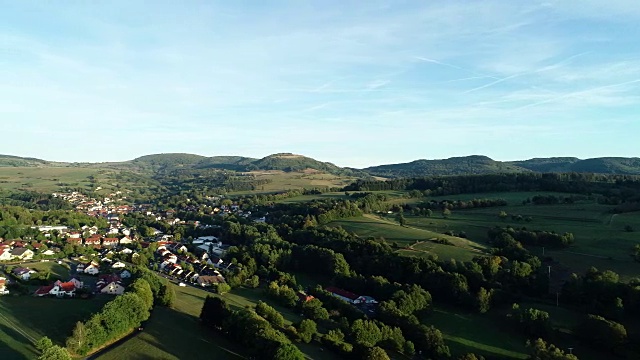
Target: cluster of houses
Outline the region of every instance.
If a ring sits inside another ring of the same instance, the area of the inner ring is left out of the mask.
[[[26,247],[22,247],[22,243],[20,241],[19,246],[15,246],[15,247],[11,245],[5,244],[0,245],[0,261],[15,261],[30,260],[34,257],[34,252]]]
[[[93,291],[90,287],[84,285],[82,281],[76,278],[73,278],[66,282],[63,282],[59,280],[50,285],[42,286],[35,291],[34,296],[40,297],[49,296],[54,296],[59,298],[68,297],[75,297],[78,290],[85,289],[87,293]],[[125,289],[123,284],[121,275],[113,274],[105,274],[99,276],[98,280],[94,287],[93,292],[96,293],[115,295],[120,295],[124,293]],[[130,273],[127,274],[130,278]]]
[[[168,275],[178,279],[204,287],[212,286],[226,282],[218,269],[221,269],[222,260],[218,259],[217,263],[211,263],[207,253],[200,259],[188,255],[186,247],[179,243],[167,243],[159,246],[156,251],[156,254],[160,263],[159,269]],[[191,265],[192,270],[183,268],[179,263],[186,263]],[[212,270],[211,266],[215,267]]]

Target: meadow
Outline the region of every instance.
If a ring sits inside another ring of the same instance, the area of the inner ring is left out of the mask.
[[[48,193],[59,191],[62,184],[72,187],[87,187],[90,183],[88,176],[96,176],[100,170],[96,169],[73,167],[0,167],[0,189],[11,190],[21,190],[38,191]]]

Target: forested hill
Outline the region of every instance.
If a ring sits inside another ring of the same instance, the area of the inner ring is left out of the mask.
[[[406,163],[382,165],[359,169],[340,167],[332,163],[319,161],[309,157],[288,153],[273,154],[260,159],[238,156],[216,156],[210,157],[184,153],[168,153],[142,156],[129,161],[97,163],[70,163],[54,162],[33,158],[26,158],[0,154],[0,167],[85,167],[119,169],[145,173],[149,175],[156,173],[166,173],[178,170],[194,170],[217,169],[242,172],[278,170],[288,172],[315,171],[343,176],[367,178],[371,176],[378,176],[392,178],[440,175],[489,174],[501,173],[554,172],[569,172],[632,175],[640,175],[640,158],[604,157],[583,160],[571,157],[534,158],[528,160],[505,162],[497,161],[485,156],[477,155],[436,160],[418,160]]]
[[[438,175],[452,175],[527,172],[567,172],[636,175],[640,175],[640,158],[605,157],[581,160],[581,159],[568,157],[536,158],[528,160],[508,162],[500,162],[485,156],[456,157],[439,160],[418,160],[407,163],[384,165],[366,168],[363,170],[374,176],[395,177],[408,177]]]
[[[456,157],[440,160],[418,160],[407,163],[384,165],[366,168],[363,170],[375,176],[392,177],[409,177],[431,175],[450,175],[473,174],[484,174],[514,172],[529,172],[525,168],[514,165],[493,160],[490,157],[474,155],[465,157]]]

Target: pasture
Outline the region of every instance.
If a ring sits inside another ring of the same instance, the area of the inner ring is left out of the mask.
[[[30,296],[1,296],[0,301],[0,359],[33,359],[38,355],[33,343],[44,336],[48,336],[56,344],[64,346],[65,340],[71,333],[77,321],[85,321],[92,314],[100,310],[111,297],[98,297],[86,300],[74,299],[38,298]]]

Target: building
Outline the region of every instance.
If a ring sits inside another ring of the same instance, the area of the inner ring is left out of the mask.
[[[36,271],[26,268],[20,267],[18,267],[13,270],[13,274],[18,278],[25,281],[31,280],[30,279],[31,274],[36,273]]]
[[[9,294],[9,290],[6,288],[7,280],[6,278],[2,277],[0,277],[0,295],[4,295]]]
[[[20,247],[22,248],[14,248],[11,252],[11,254],[14,259],[25,260],[29,260],[33,258],[34,254],[32,250],[25,248]]]
[[[376,304],[377,302],[375,299],[369,296],[361,296],[345,290],[334,287],[328,287],[324,289],[330,293],[334,296],[343,300],[351,304]]]

